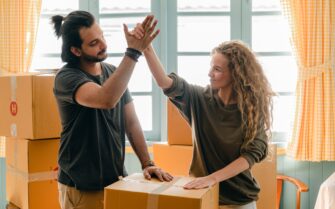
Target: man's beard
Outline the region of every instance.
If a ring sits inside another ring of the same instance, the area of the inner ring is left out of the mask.
[[[102,50],[104,51],[99,52],[97,56],[92,56],[87,54],[83,52],[82,53],[82,59],[86,61],[87,62],[100,62],[104,61],[107,57],[106,50]],[[104,56],[101,55],[104,54]]]

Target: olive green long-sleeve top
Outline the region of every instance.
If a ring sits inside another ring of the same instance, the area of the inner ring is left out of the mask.
[[[169,75],[173,80],[173,84],[169,89],[165,89],[164,92],[177,107],[188,122],[192,128],[192,134],[194,146],[193,157],[190,169],[190,175],[197,177],[206,176],[223,168],[236,159],[241,156],[245,158],[250,165],[248,169],[234,177],[219,183],[219,205],[243,205],[258,199],[258,194],[260,189],[250,170],[253,164],[259,162],[265,158],[268,152],[267,136],[262,130],[252,142],[246,145],[243,143],[245,134],[242,127],[241,114],[236,104],[226,105],[222,102],[218,96],[217,91],[212,90],[210,86],[204,87],[189,84],[177,75],[173,73]]]

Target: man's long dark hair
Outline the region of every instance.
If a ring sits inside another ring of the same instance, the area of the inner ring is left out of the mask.
[[[65,17],[60,15],[56,15],[51,18],[51,21],[54,26],[55,33],[58,38],[62,36],[62,51],[61,55],[62,61],[71,64],[77,64],[80,59],[71,52],[71,47],[81,48],[82,42],[80,37],[79,30],[83,27],[89,28],[94,24],[95,20],[94,16],[88,12],[84,11],[74,11],[70,13]]]

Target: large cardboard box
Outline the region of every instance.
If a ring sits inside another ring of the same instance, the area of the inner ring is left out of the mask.
[[[58,172],[54,170],[57,168],[57,157],[59,145],[59,139],[37,140],[33,140],[10,138],[6,138],[6,193],[7,201],[11,202],[21,209],[60,209],[58,198],[58,191],[56,178]]]
[[[182,176],[188,176],[189,174],[189,168],[192,160],[193,146],[171,145],[169,145],[165,143],[156,143],[154,144],[153,145],[153,159],[157,166],[159,166],[173,175]]]
[[[104,200],[105,204],[105,209],[218,209],[218,185],[208,188],[197,190],[187,190],[183,189],[183,185],[184,185],[193,179],[189,177],[177,177],[171,182],[161,182],[155,179],[149,180],[144,179],[143,174],[139,173],[127,177],[105,188]]]
[[[261,190],[259,194],[259,199],[257,202],[257,208],[260,209],[275,209],[276,207],[277,183],[276,179],[277,171],[277,149],[276,145],[270,145],[270,153],[266,159],[259,163],[256,163],[252,168],[252,173],[253,175],[256,179],[260,186]]]
[[[168,139],[168,144],[173,145],[192,145],[192,138],[191,129],[189,125],[186,121],[182,116],[179,111],[174,105],[171,101],[168,100],[167,107],[167,123],[168,131],[167,135]]]
[[[264,160],[260,163],[254,165],[252,169],[252,173],[255,177],[257,181],[260,185],[261,189],[257,203],[257,209],[275,209],[276,199],[276,175],[277,171],[276,166],[276,146],[271,144],[271,154]],[[153,155],[156,165],[173,175],[182,175],[186,176],[189,174],[189,170],[190,164],[192,160],[192,154],[193,146],[182,146],[163,144],[153,144]]]
[[[54,80],[55,76],[50,74],[19,74],[13,75],[0,76],[0,126],[0,136],[15,137],[20,138],[33,139],[56,138],[60,136],[61,124],[55,98],[53,92]]]

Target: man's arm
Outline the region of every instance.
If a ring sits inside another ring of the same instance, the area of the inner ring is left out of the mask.
[[[152,174],[157,176],[161,181],[166,180],[164,181],[169,181],[173,179],[173,177],[169,174],[161,169],[153,165],[148,166],[148,162],[150,162],[150,158],[145,140],[139,121],[136,114],[133,102],[129,102],[129,103],[125,105],[125,114],[126,130],[127,136],[133,149],[138,157],[140,161],[142,166],[144,175],[147,179],[150,179]]]
[[[107,108],[109,109],[114,107],[119,101],[126,89],[134,68],[136,61],[130,57],[134,55],[130,49],[130,55],[125,55],[118,68],[103,85],[99,85],[93,82],[88,82],[79,87],[75,95],[75,98],[78,103],[84,106],[95,108]],[[146,29],[143,39],[139,40],[130,33],[126,25],[124,25],[124,31],[128,46],[130,48],[137,50],[141,52],[147,47],[158,34],[159,30],[154,32],[155,26],[156,28],[157,21],[153,22],[154,16],[147,16],[143,23],[142,23]]]
[[[147,147],[142,129],[135,111],[135,108],[133,102],[129,102],[129,103],[125,105],[125,113],[126,133],[129,141],[134,151],[138,157],[142,166],[146,164],[150,159],[150,158]]]

